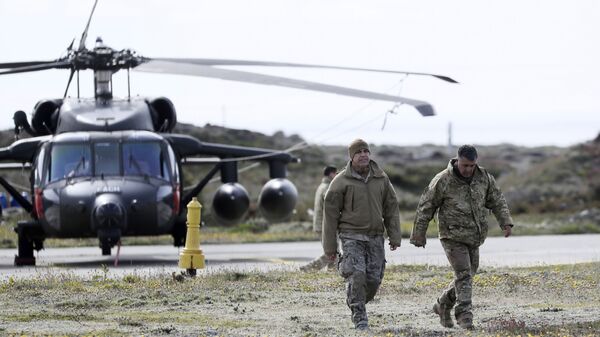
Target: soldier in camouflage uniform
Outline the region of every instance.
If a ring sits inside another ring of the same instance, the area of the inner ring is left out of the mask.
[[[323,177],[321,183],[316,190],[314,204],[313,228],[315,232],[322,236],[323,220],[323,206],[325,195],[330,183],[337,173],[337,168],[333,166],[326,166],[323,172]],[[334,267],[334,261],[330,261],[327,255],[324,254],[305,265],[299,269],[306,272],[320,270],[327,266],[328,271]]]
[[[365,305],[373,299],[382,281],[385,266],[384,231],[388,233],[390,249],[395,251],[400,245],[401,237],[400,232],[398,203],[395,192],[388,177],[370,157],[369,144],[358,138],[349,145],[349,154],[350,160],[345,168],[333,179],[325,196],[323,234],[323,246],[325,254],[332,260],[336,257],[337,239],[338,235],[342,242],[343,255],[338,264],[338,270],[346,282],[347,302],[352,314],[352,320],[358,330],[368,330],[368,319]]]
[[[477,150],[471,145],[462,145],[458,151],[458,158],[452,159],[447,168],[434,177],[420,199],[410,240],[416,247],[425,247],[427,226],[437,210],[438,214],[438,224],[440,241],[456,276],[439,298],[433,308],[434,312],[439,315],[441,326],[454,327],[450,312],[454,306],[456,320],[461,328],[473,329],[473,320],[471,299],[472,293],[472,278],[476,273],[479,262],[479,247],[485,240],[488,232],[487,215],[491,209],[506,237],[511,235],[513,222],[506,202],[492,175],[477,164]]]

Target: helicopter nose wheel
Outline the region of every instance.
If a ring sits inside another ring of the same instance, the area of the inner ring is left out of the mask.
[[[100,242],[100,246],[101,250],[103,256],[110,256],[112,247],[109,241],[110,240],[103,240]]]
[[[112,248],[119,242],[121,236],[119,230],[114,230],[112,231],[99,231],[99,243],[103,256],[110,256]]]

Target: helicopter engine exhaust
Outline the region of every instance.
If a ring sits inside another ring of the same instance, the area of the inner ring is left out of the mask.
[[[176,112],[175,108],[172,102],[168,98],[164,97],[161,97],[150,100],[148,103],[151,108],[150,111],[155,132],[171,132],[177,123]]]
[[[95,203],[92,214],[92,229],[97,232],[103,255],[110,255],[110,250],[120,239],[122,234],[125,230],[126,226],[126,212],[118,196],[109,194],[102,194],[97,197]]]
[[[15,112],[13,116],[13,120],[15,127],[14,131],[15,135],[19,135],[22,129],[24,131],[31,136],[35,136],[35,132],[32,130],[30,125],[27,119],[26,113],[24,111],[20,110]]]
[[[34,108],[32,119],[32,128],[36,135],[40,136],[47,135],[55,133],[58,122],[58,118],[59,110],[62,105],[63,101],[60,99],[53,100],[42,100],[38,102]]]

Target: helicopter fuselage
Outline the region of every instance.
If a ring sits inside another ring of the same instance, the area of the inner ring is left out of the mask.
[[[179,164],[169,143],[156,133],[145,131],[117,131],[109,132],[93,131],[65,133],[55,136],[41,146],[32,170],[34,212],[47,237],[67,238],[72,237],[98,237],[101,242],[111,246],[123,236],[132,235],[156,235],[170,233],[179,210],[180,192]]]
[[[42,100],[35,106],[30,125],[23,111],[17,111],[14,116],[16,136],[24,131],[34,137],[19,140],[0,150],[0,160],[11,160],[17,163],[7,163],[6,168],[15,168],[18,163],[31,164],[31,200],[26,199],[7,181],[0,176],[0,183],[33,218],[18,222],[15,229],[18,235],[18,254],[15,258],[15,265],[35,265],[34,250],[42,250],[45,238],[98,238],[103,255],[110,255],[112,248],[125,236],[134,236],[171,234],[177,247],[184,243],[186,230],[184,206],[201,192],[214,175],[220,172],[222,184],[213,195],[212,214],[219,223],[227,225],[239,223],[248,212],[250,201],[248,193],[237,181],[237,162],[243,160],[257,160],[268,162],[270,180],[261,189],[257,204],[259,211],[270,222],[286,221],[293,212],[297,199],[297,189],[287,178],[286,165],[298,160],[285,151],[203,142],[189,135],[171,133],[176,123],[176,111],[168,98],[144,98],[110,99],[98,97],[94,99],[71,98]],[[182,163],[189,165],[213,165],[212,169],[183,195]]]
[[[222,184],[214,194],[212,205],[216,221],[223,224],[239,223],[248,212],[250,201],[248,193],[238,181],[238,162],[250,160],[268,162],[269,176],[258,197],[257,208],[267,221],[276,222],[288,220],[294,210],[299,195],[292,181],[287,180],[287,164],[300,161],[289,153],[297,146],[284,150],[266,149],[204,142],[191,136],[171,133],[177,122],[175,108],[169,99],[163,97],[155,98],[131,97],[129,70],[144,72],[206,77],[264,85],[273,85],[390,102],[414,106],[424,117],[434,115],[433,107],[424,101],[327,84],[225,68],[224,66],[258,66],[314,68],[376,72],[381,73],[426,75],[456,83],[453,79],[440,75],[389,70],[261,61],[190,58],[146,58],[129,49],[116,50],[106,45],[99,36],[93,49],[87,49],[85,44],[90,23],[96,6],[95,2],[77,48],[71,42],[65,56],[55,60],[0,63],[0,76],[53,69],[64,69],[70,72],[63,98],[39,101],[34,108],[30,124],[24,111],[18,110],[13,117],[17,140],[22,131],[34,137],[18,140],[6,147],[0,148],[0,161],[13,161],[0,164],[0,168],[12,169],[31,165],[31,201],[0,175],[0,185],[32,216],[31,220],[18,222],[15,228],[18,238],[18,254],[15,258],[15,265],[35,265],[34,250],[43,250],[43,240],[48,237],[99,237],[103,255],[110,255],[110,249],[122,236],[172,233],[175,245],[181,245],[185,239],[184,205],[198,195],[219,171]],[[75,74],[87,70],[94,71],[94,98],[79,98],[79,81],[77,81],[77,98],[68,98],[69,88]],[[182,163],[193,165],[212,164],[213,168],[183,195],[180,175]],[[112,74],[122,70],[127,70],[127,99],[113,98]]]

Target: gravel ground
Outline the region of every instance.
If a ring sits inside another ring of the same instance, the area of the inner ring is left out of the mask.
[[[334,272],[301,273],[296,271],[244,272],[223,269],[191,278],[176,274],[145,276],[134,273],[112,278],[108,269],[100,269],[87,276],[80,276],[64,271],[53,271],[27,279],[9,279],[0,283],[0,335],[173,336],[464,336],[598,336],[600,329],[600,263],[520,268],[483,269],[475,278],[474,297],[475,331],[465,331],[458,328],[449,329],[441,327],[431,309],[436,297],[451,279],[450,269],[444,267],[393,265],[387,268],[384,281],[376,299],[367,306],[371,328],[370,332],[358,332],[353,329],[345,300],[344,281]]]

